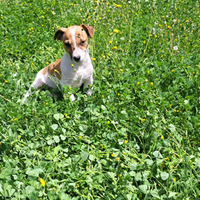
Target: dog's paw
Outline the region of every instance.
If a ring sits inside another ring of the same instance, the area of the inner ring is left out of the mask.
[[[70,97],[71,101],[75,101],[75,96],[72,94]]]
[[[91,96],[92,94],[92,90],[90,89],[88,89],[86,93],[87,95]]]

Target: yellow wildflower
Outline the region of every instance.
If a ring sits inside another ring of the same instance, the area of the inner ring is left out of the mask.
[[[164,158],[169,161],[170,161],[170,158],[168,157]]]
[[[44,188],[45,186],[45,182],[41,177],[40,179],[40,183],[41,183]]]
[[[114,33],[118,33],[119,31],[120,30],[114,29]]]
[[[118,157],[115,159],[119,162],[120,161],[120,157]]]

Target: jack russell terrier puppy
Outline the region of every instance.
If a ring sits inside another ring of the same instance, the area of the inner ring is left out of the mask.
[[[56,32],[54,36],[54,40],[58,39],[62,41],[64,46],[65,52],[64,56],[60,59],[50,64],[38,72],[34,81],[31,85],[28,92],[25,95],[25,97],[22,102],[24,102],[29,95],[32,87],[36,89],[41,85],[45,84],[52,88],[57,88],[58,84],[62,90],[63,85],[67,85],[72,88],[77,87],[81,87],[82,85],[87,88],[88,86],[93,84],[93,68],[89,54],[88,47],[88,37],[92,37],[94,29],[93,27],[82,24],[79,26],[72,26],[68,28],[59,28]],[[70,97],[73,102],[75,99],[73,93]],[[92,92],[89,88],[87,94],[91,96]]]

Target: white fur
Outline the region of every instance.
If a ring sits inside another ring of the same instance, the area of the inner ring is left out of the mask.
[[[24,102],[29,95],[30,92],[32,87],[36,89],[40,86],[44,84],[48,85],[50,87],[55,88],[59,86],[60,86],[62,90],[63,85],[67,85],[72,88],[76,87],[80,87],[83,83],[85,88],[89,86],[87,85],[92,85],[93,83],[93,68],[89,54],[88,50],[82,50],[76,47],[76,44],[73,53],[72,57],[73,59],[73,56],[79,56],[81,57],[79,62],[74,61],[66,51],[63,57],[62,57],[60,65],[61,75],[61,80],[59,80],[53,76],[51,76],[48,72],[44,75],[42,75],[42,71],[43,69],[38,72],[34,81],[31,85],[28,92],[25,94],[25,98],[21,101]],[[75,43],[75,27],[73,30],[70,26],[70,30],[72,34],[72,38]],[[92,94],[92,90],[88,89],[87,94],[90,95]],[[74,101],[75,99],[74,95],[71,95],[71,100]]]

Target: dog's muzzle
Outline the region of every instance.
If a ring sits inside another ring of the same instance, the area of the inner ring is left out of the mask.
[[[74,56],[73,59],[77,62],[79,62],[81,58],[80,55],[76,55],[78,56]]]
[[[76,62],[78,62],[84,60],[86,54],[86,50],[82,50],[78,48],[76,48],[73,53],[72,55],[72,59]]]

